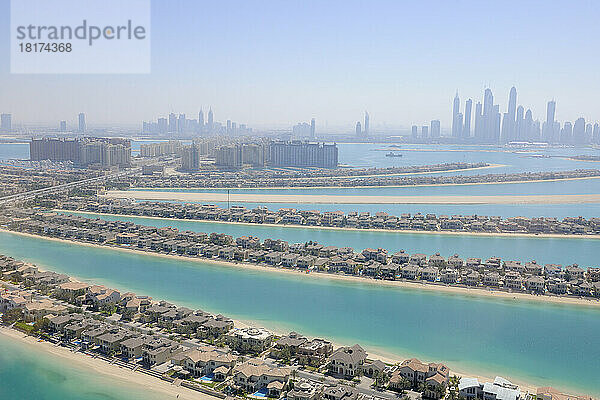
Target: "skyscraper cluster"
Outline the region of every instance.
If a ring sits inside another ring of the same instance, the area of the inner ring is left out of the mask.
[[[227,120],[225,125],[215,121],[212,109],[210,107],[206,119],[202,108],[198,114],[198,119],[188,119],[185,114],[180,114],[170,113],[167,118],[162,117],[158,118],[157,122],[143,122],[142,133],[148,134],[168,136],[185,135],[211,135],[224,134],[233,136],[238,135],[244,135],[252,132],[252,129],[247,127],[246,124],[239,124],[231,120]]]
[[[504,143],[524,141],[531,142],[537,142],[541,140],[540,133],[540,122],[537,120],[533,120],[531,108],[526,110],[522,105],[517,105],[517,92],[515,86],[510,89],[507,112],[503,114],[500,141]]]
[[[593,124],[585,121],[583,117],[578,118],[575,122],[565,121],[561,126],[560,122],[555,120],[556,102],[553,100],[547,103],[546,121],[543,123],[542,132],[543,140],[548,142],[555,143],[581,145],[592,143],[600,144],[600,126],[597,122]]]
[[[481,143],[504,143],[524,141],[532,142],[541,141],[553,143],[582,145],[592,143],[600,143],[600,127],[598,123],[592,124],[579,117],[574,123],[566,121],[562,126],[556,119],[556,103],[553,99],[547,103],[546,114],[546,121],[542,124],[533,118],[531,109],[526,109],[521,105],[517,105],[517,88],[512,87],[509,94],[507,111],[501,115],[498,104],[494,104],[494,97],[491,89],[487,88],[484,93],[483,105],[480,101],[475,106],[473,134],[471,136],[471,122],[472,100],[468,99],[465,103],[464,113],[460,112],[461,105],[458,92],[454,98],[452,110],[452,138],[463,139],[473,138],[473,141]],[[414,128],[411,135],[415,136]]]
[[[464,113],[460,112],[461,105],[460,98],[457,92],[454,98],[452,112],[452,137],[458,139],[464,139],[474,137],[476,141],[493,143],[499,141],[501,129],[501,117],[498,104],[494,104],[494,97],[492,92],[489,88],[484,91],[483,105],[480,101],[475,105],[474,122],[474,128],[472,133],[471,124],[473,119],[472,114],[472,99],[468,99],[465,103]]]

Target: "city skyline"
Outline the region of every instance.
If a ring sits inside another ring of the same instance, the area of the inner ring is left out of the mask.
[[[595,108],[593,100],[600,89],[599,73],[595,67],[600,56],[578,38],[598,36],[600,28],[588,22],[589,15],[596,15],[600,9],[598,3],[582,2],[576,7],[536,2],[525,4],[510,1],[502,7],[474,2],[406,4],[382,1],[369,8],[368,12],[357,2],[326,2],[304,7],[297,3],[273,3],[224,5],[195,3],[190,1],[169,3],[153,1],[152,73],[147,75],[9,75],[8,59],[0,61],[0,111],[13,114],[13,123],[53,125],[82,111],[89,116],[89,126],[110,125],[134,125],[167,110],[196,115],[201,106],[211,103],[215,109],[226,110],[223,118],[241,121],[258,128],[288,126],[290,122],[315,117],[321,128],[353,130],[358,115],[367,109],[372,111],[371,131],[392,127],[410,127],[412,122],[440,119],[444,130],[448,127],[447,103],[458,86],[464,98],[476,98],[484,87],[492,87],[495,93],[506,93],[513,86],[520,88],[521,103],[531,105],[534,119],[543,119],[546,101],[559,98],[561,106],[555,117],[559,120],[593,119]],[[7,51],[8,32],[0,33],[0,51]],[[228,16],[224,18],[209,18],[202,24],[197,24],[196,15]],[[0,12],[0,24],[9,25],[9,12]],[[9,0],[0,0],[0,10],[8,11]],[[200,44],[200,52],[185,51],[193,44]],[[577,54],[583,62],[572,63]],[[40,84],[49,89],[39,93]],[[411,41],[401,40],[410,33]],[[339,21],[355,21],[350,25]]]
[[[485,88],[482,99],[476,103],[473,115],[473,99],[469,98],[464,101],[464,107],[457,89],[453,101],[449,127],[444,130],[444,124],[438,119],[433,119],[420,126],[413,125],[403,133],[415,139],[424,139],[448,137],[458,140],[473,140],[479,143],[503,143],[523,141],[574,144],[600,143],[600,125],[597,120],[579,117],[571,121],[561,121],[556,118],[557,101],[553,99],[547,102],[546,107],[545,119],[534,119],[532,110],[518,103],[516,86],[511,86],[505,112],[502,111],[501,104],[497,104],[491,87]],[[171,112],[167,115],[157,117],[154,121],[143,121],[141,127],[135,127],[141,134],[165,136],[186,135],[221,135],[234,136],[250,134],[254,132],[261,133],[260,129],[255,131],[246,124],[238,123],[229,119],[223,122],[214,121],[213,107],[209,105],[206,122],[203,107],[198,112],[198,119],[188,119],[185,113],[177,113]],[[309,122],[300,122],[286,127],[294,136],[313,139],[317,139],[317,127],[316,120],[313,116]],[[58,129],[51,127],[50,131],[84,133],[88,131],[85,113],[78,113],[76,123],[76,129],[67,129],[67,123],[64,119],[59,121]],[[362,140],[370,138],[370,113],[365,109],[363,121],[358,120],[354,126],[354,136]],[[2,132],[18,131],[18,127],[12,124],[12,114],[3,113],[0,128]],[[341,132],[329,131],[320,126],[319,135],[337,134]],[[374,135],[398,132],[391,129],[376,131]],[[343,133],[352,136],[352,131],[344,130]]]

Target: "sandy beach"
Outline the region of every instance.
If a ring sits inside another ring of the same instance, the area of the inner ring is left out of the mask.
[[[324,204],[464,204],[575,204],[600,203],[600,194],[558,195],[514,195],[492,196],[392,196],[360,195],[323,195],[263,194],[241,193],[213,193],[209,192],[201,193],[149,191],[110,191],[100,197],[113,198],[131,198],[139,200],[164,200],[188,202],[227,202],[229,195],[229,200],[234,202],[267,203]]]
[[[377,228],[363,228],[341,227],[318,226],[306,225],[282,224],[274,224],[264,223],[260,224],[244,222],[209,220],[181,219],[138,215],[103,213],[57,209],[52,211],[74,214],[82,214],[95,215],[99,217],[106,216],[120,217],[139,218],[170,221],[187,222],[197,222],[215,224],[233,224],[249,226],[265,226],[295,229],[306,229],[329,230],[350,231],[383,232],[398,234],[444,235],[465,236],[498,237],[518,237],[553,238],[584,239],[600,239],[600,235],[590,235],[584,234],[580,235],[572,234],[550,234],[546,233],[540,234],[520,233],[498,232],[473,232],[451,231],[402,230],[397,230]]]
[[[64,347],[57,347],[49,342],[38,342],[36,338],[6,327],[0,326],[0,334],[8,336],[12,339],[17,340],[39,351],[43,351],[63,360],[65,362],[78,367],[90,369],[99,374],[103,375],[121,383],[131,385],[138,386],[138,389],[151,391],[162,396],[167,399],[193,400],[198,399],[214,400],[218,398],[206,394],[172,384],[154,377],[109,363],[101,359],[94,358],[82,353],[75,353]]]

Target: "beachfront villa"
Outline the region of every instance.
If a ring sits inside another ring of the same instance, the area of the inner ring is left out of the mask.
[[[272,333],[263,328],[246,327],[239,329],[235,329],[227,334],[225,339],[228,345],[235,349],[245,352],[261,352],[267,349],[272,343],[274,336]]]
[[[449,369],[446,365],[439,363],[424,363],[417,359],[413,358],[402,362],[397,370],[392,375],[390,382],[390,387],[395,387],[402,390],[402,385],[403,379],[411,384],[413,388],[417,388],[423,384],[426,389],[427,397],[438,398],[439,389],[447,385],[450,373]]]
[[[24,317],[26,321],[33,322],[38,320],[49,314],[58,315],[64,314],[68,311],[66,306],[59,304],[49,300],[37,300],[25,303],[23,310]]]
[[[151,366],[164,363],[176,354],[183,351],[183,347],[178,343],[161,337],[157,337],[145,341],[142,348],[142,353],[143,363],[148,366]]]
[[[305,379],[302,379],[294,383],[294,387],[288,391],[287,396],[287,400],[317,400],[321,397],[323,390],[323,384],[322,384]]]
[[[332,374],[346,378],[351,378],[357,375],[361,370],[367,358],[367,354],[363,348],[357,344],[350,347],[341,347],[334,351],[329,358],[328,370]]]
[[[260,359],[251,359],[233,367],[232,375],[235,387],[247,393],[252,393],[263,390],[268,397],[279,397],[281,393],[287,385],[291,372],[289,368],[272,367]]]
[[[307,343],[309,339],[295,332],[291,332],[287,335],[282,337],[274,343],[274,346],[272,347],[271,354],[277,357],[285,354],[291,357],[295,356],[298,353],[299,347]]]
[[[517,385],[512,384],[511,382],[501,377],[496,377],[494,382],[490,382],[480,383],[477,378],[466,378],[464,377],[460,379],[458,388],[460,395],[468,400],[478,399],[489,400],[517,400],[521,399],[521,393]]]
[[[121,352],[124,358],[129,359],[136,359],[142,357],[143,351],[143,346],[146,339],[138,336],[139,337],[133,337],[125,340],[121,342]]]
[[[181,365],[194,377],[200,377],[214,373],[218,369],[222,377],[228,375],[235,364],[238,358],[230,353],[225,351],[219,351],[215,348],[208,348],[196,347],[198,348],[191,349],[177,355],[177,359],[181,359]]]

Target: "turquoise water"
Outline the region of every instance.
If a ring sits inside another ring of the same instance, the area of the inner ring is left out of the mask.
[[[61,357],[36,349],[35,345],[29,345],[0,333],[0,399],[71,400],[156,400],[165,398],[140,386],[127,385],[117,382],[112,378],[94,373],[90,368],[72,365]]]
[[[271,329],[297,330],[306,334],[328,337],[344,343],[359,343],[391,353],[447,362],[452,368],[502,375],[512,379],[599,395],[598,362],[600,355],[600,310],[583,307],[494,299],[435,293],[428,291],[385,287],[359,282],[348,283],[308,276],[291,276],[264,271],[254,271],[118,251],[24,237],[0,232],[0,252],[87,280],[150,295],[157,299],[166,299],[179,304],[225,314],[238,319],[255,321]]]
[[[251,209],[262,206],[275,211],[281,208],[292,208],[300,210],[313,210],[317,209],[322,212],[339,210],[347,213],[352,211],[376,213],[382,211],[392,215],[399,216],[403,213],[415,214],[419,212],[423,214],[432,213],[438,215],[480,215],[510,217],[518,216],[531,217],[551,216],[561,219],[565,217],[576,217],[581,216],[585,218],[596,217],[600,215],[600,204],[563,204],[482,204],[464,205],[450,204],[446,205],[426,204],[332,204],[310,203],[245,203],[230,202],[231,206],[238,205]],[[227,202],[210,202],[222,208],[227,208]],[[197,202],[202,205],[207,202]],[[155,202],[165,202],[159,200]]]
[[[410,253],[424,253],[430,255],[438,252],[445,257],[456,254],[464,258],[477,257],[484,259],[495,256],[510,260],[530,261],[535,260],[539,263],[553,263],[566,265],[576,263],[583,267],[599,266],[600,239],[527,237],[519,236],[483,236],[390,232],[353,230],[339,230],[295,227],[291,226],[267,226],[256,224],[244,224],[158,219],[138,217],[113,216],[88,213],[77,213],[86,217],[93,218],[99,217],[109,220],[131,221],[138,224],[161,227],[170,226],[183,230],[209,233],[216,232],[229,234],[235,236],[253,235],[263,239],[267,238],[282,239],[292,243],[302,243],[312,240],[327,245],[343,247],[348,246],[358,250],[370,247],[375,248],[382,247],[393,253],[399,250],[404,250]]]

